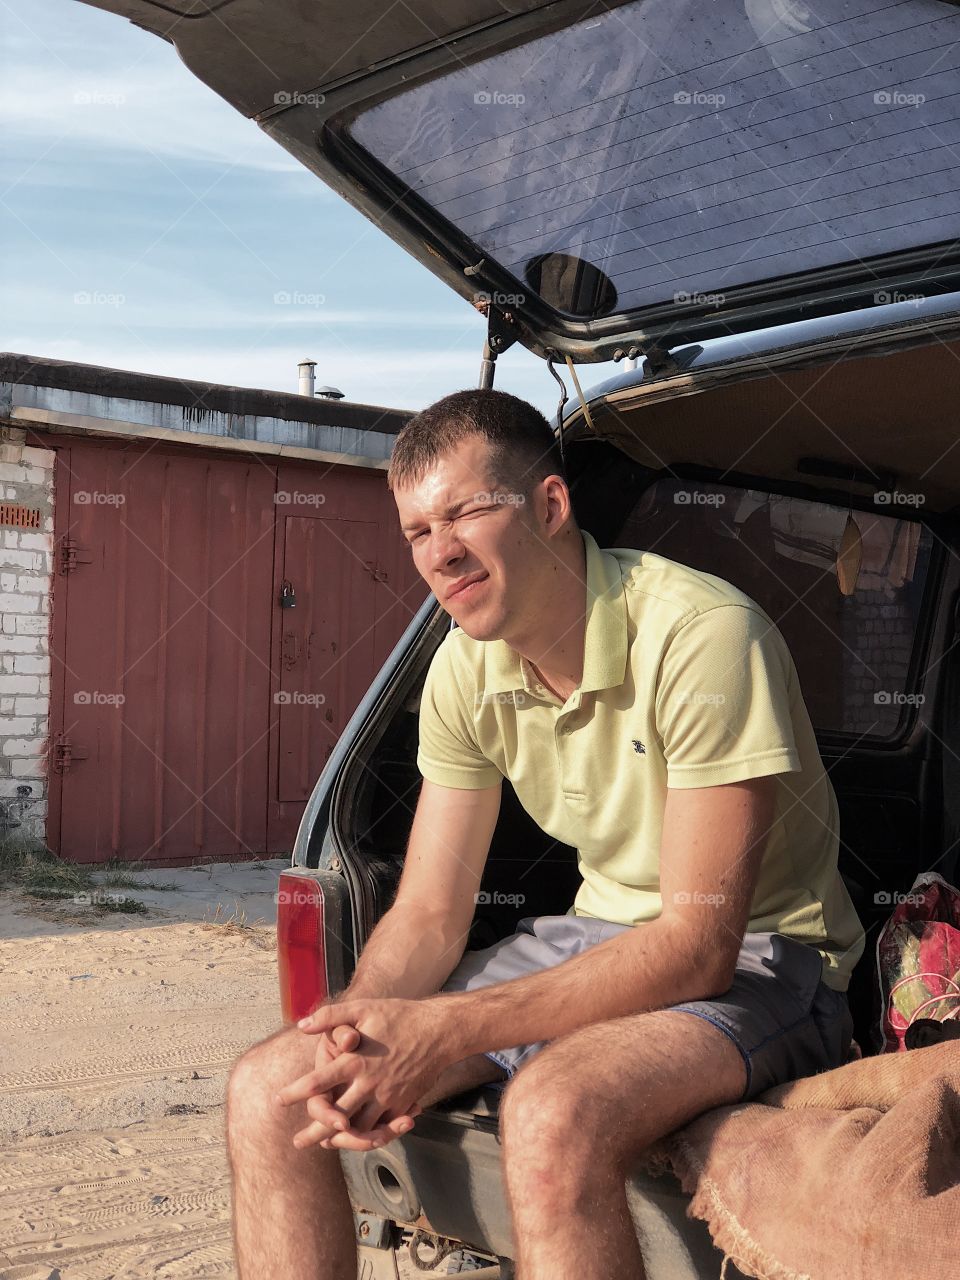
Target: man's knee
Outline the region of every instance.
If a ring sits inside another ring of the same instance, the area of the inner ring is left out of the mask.
[[[229,1075],[226,1092],[226,1117],[228,1136],[284,1123],[284,1110],[276,1101],[277,1091],[311,1068],[315,1054],[311,1039],[295,1028],[285,1027],[247,1050],[235,1061]]]
[[[500,1133],[508,1176],[516,1175],[526,1183],[559,1189],[564,1186],[569,1190],[594,1173],[610,1148],[604,1130],[610,1126],[609,1104],[588,1089],[588,1083],[574,1073],[555,1070],[549,1062],[535,1059],[520,1070],[504,1091],[500,1109]]]

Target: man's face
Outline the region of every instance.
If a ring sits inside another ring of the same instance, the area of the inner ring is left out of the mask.
[[[528,501],[523,494],[491,484],[488,462],[488,445],[481,436],[471,436],[442,456],[417,484],[394,491],[404,536],[410,546],[415,566],[444,608],[470,637],[480,640],[505,638],[524,629],[539,606],[537,587],[543,583],[542,564],[551,555],[537,526],[537,511],[527,509]]]

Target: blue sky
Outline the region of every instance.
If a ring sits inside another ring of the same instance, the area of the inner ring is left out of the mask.
[[[417,409],[449,391],[476,384],[485,325],[478,314],[186,70],[171,46],[120,18],[72,0],[0,0],[0,113],[3,141],[0,157],[0,233],[2,240],[3,350],[223,383],[295,391],[298,359],[316,359],[318,384],[334,384],[353,400]],[[557,392],[543,362],[517,346],[498,360],[497,386],[531,400],[553,419]],[[597,383],[615,367],[606,365],[583,371],[582,385]]]

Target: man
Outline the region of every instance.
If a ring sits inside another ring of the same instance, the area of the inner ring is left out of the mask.
[[[853,1030],[844,990],[863,947],[862,929],[837,871],[837,809],[784,640],[760,606],[724,581],[645,551],[604,551],[576,523],[551,429],[533,407],[498,391],[466,391],[447,397],[411,420],[398,436],[388,478],[416,567],[457,624],[433,657],[421,698],[419,764],[423,779],[397,898],[366,944],[349,990],[296,1028],[285,1029],[245,1054],[231,1076],[228,1116],[240,1280],[276,1275],[343,1280],[354,1275],[353,1226],[336,1151],[371,1149],[408,1130],[424,1104],[508,1076],[499,1116],[520,1280],[598,1280],[644,1273],[623,1190],[625,1176],[645,1146],[709,1108],[751,1097],[777,1082],[841,1064]],[[516,934],[481,952],[463,952],[498,811],[503,776],[544,831],[578,847],[583,884],[569,915],[524,919]]]

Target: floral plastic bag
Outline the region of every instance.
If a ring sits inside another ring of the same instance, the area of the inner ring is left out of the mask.
[[[879,934],[877,945],[877,971],[880,988],[882,1052],[906,1051],[906,1031],[919,1020],[943,1022],[960,1019],[960,891],[934,872],[925,872],[918,876],[909,894],[897,896],[897,905]]]

